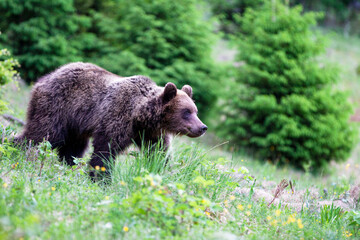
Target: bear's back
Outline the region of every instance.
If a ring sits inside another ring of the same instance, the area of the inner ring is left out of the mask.
[[[86,81],[91,82],[98,83],[102,82],[105,76],[112,76],[120,78],[120,77],[116,75],[109,72],[102,68],[90,63],[74,62],[75,63],[70,63],[60,67],[54,71],[42,77],[36,82],[35,87],[38,85],[55,86],[60,87],[60,88],[67,84],[71,84],[82,83]]]
[[[156,84],[149,78],[141,75],[126,77],[122,77],[112,73],[96,65],[90,63],[76,62],[67,64],[57,69],[51,73],[40,78],[35,85],[34,88],[40,87],[52,91],[65,93],[70,92],[73,90],[85,89],[89,94],[89,90],[92,89],[98,92],[103,89],[116,87],[130,89],[136,89],[144,93],[152,92],[151,89],[157,88]]]
[[[34,87],[32,96],[37,105],[41,105],[41,109],[53,109],[49,111],[59,112],[67,116],[71,115],[74,116],[78,113],[85,113],[81,115],[91,115],[91,111],[97,112],[98,116],[104,116],[104,114],[125,114],[125,112],[131,112],[138,114],[134,109],[141,105],[146,104],[146,102],[159,96],[162,88],[158,87],[149,77],[141,76],[121,77],[91,63],[76,62],[70,63],[59,68],[53,72],[39,79]]]

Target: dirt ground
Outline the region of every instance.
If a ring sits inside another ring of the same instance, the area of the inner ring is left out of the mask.
[[[357,109],[356,109],[354,114],[355,115],[351,116],[350,120],[356,122],[360,122],[360,108],[359,108]]]
[[[263,181],[261,187],[254,188],[252,198],[255,202],[263,201],[269,205],[273,204],[277,206],[277,205],[281,204],[282,208],[286,206],[291,209],[297,212],[300,212],[304,209],[308,209],[312,210],[319,211],[322,206],[326,205],[330,205],[334,204],[334,206],[339,207],[346,211],[349,211],[355,208],[359,202],[360,190],[360,185],[352,186],[349,192],[345,194],[340,195],[340,197],[332,200],[323,200],[323,198],[326,194],[324,190],[313,188],[302,190],[298,190],[294,189],[294,192],[288,187],[282,190],[280,194],[274,199],[278,186],[275,182],[271,181]],[[251,189],[249,188],[239,188],[235,190],[235,193],[247,196],[249,196]]]

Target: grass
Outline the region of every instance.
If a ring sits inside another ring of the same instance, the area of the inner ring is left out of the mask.
[[[209,147],[208,143],[214,141],[205,138],[194,141],[183,139],[175,139],[170,162],[165,164],[167,157],[158,150],[150,151],[144,147],[138,151],[129,150],[126,154],[119,156],[114,165],[109,167],[113,173],[110,181],[93,183],[88,177],[87,156],[83,159],[77,159],[78,164],[72,168],[60,162],[56,154],[46,142],[36,146],[18,149],[9,142],[13,131],[18,132],[22,129],[14,124],[7,128],[0,127],[0,239],[359,239],[360,214],[358,200],[360,189],[358,176],[360,160],[358,147],[349,160],[339,164],[332,163],[328,171],[317,175],[298,171],[288,166],[279,167],[272,163],[265,162],[226,151],[219,147]],[[359,77],[354,70],[360,61],[359,39],[347,39],[337,35],[331,38],[330,45],[325,56],[329,60],[343,65],[340,87],[349,90],[354,102],[358,101],[358,85]],[[8,112],[19,118],[24,119],[30,88],[20,84],[19,91],[11,84],[5,88],[5,99],[10,103]],[[275,188],[279,195],[270,206],[275,194]],[[295,189],[283,187],[291,182]],[[221,42],[219,49],[226,43]],[[284,186],[278,185],[283,180]],[[99,168],[98,175],[103,172]]]
[[[340,67],[340,79],[339,87],[345,90],[349,91],[352,100],[359,108],[360,98],[360,83],[360,72],[357,72],[357,68],[360,68],[360,39],[357,37],[347,37],[331,32],[326,32],[324,32],[328,38],[328,47],[325,54],[321,60],[326,60],[330,62],[334,63]]]
[[[142,149],[138,152],[122,156],[112,168],[113,177],[110,182],[93,183],[87,175],[87,167],[80,162],[78,166],[71,168],[59,162],[57,157],[46,142],[38,146],[21,150],[13,147],[7,140],[11,129],[0,134],[5,136],[1,149],[0,174],[1,178],[0,196],[0,239],[111,239],[115,238],[146,239],[168,238],[173,239],[207,239],[225,233],[232,236],[245,237],[249,239],[310,239],[314,237],[328,239],[345,239],[347,235],[359,237],[356,227],[351,226],[346,212],[327,207],[320,209],[313,205],[298,212],[282,203],[269,206],[265,200],[254,201],[252,197],[260,188],[258,184],[262,179],[252,177],[255,173],[249,172],[243,165],[247,165],[245,161],[235,165],[228,159],[211,155],[195,145],[178,143],[173,159],[165,166],[166,157],[156,150],[152,154],[146,149]],[[253,189],[247,195],[240,191],[247,188]],[[332,190],[329,185],[329,196],[324,198],[331,200]],[[351,214],[358,216],[359,212],[352,210]],[[275,169],[269,168],[268,174]],[[320,198],[312,200],[319,202]]]

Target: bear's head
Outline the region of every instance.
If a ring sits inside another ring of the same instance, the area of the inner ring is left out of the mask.
[[[171,83],[167,83],[160,97],[161,97],[163,108],[163,119],[162,123],[164,129],[169,132],[174,134],[185,135],[193,138],[198,137],[204,134],[208,128],[202,122],[197,115],[198,111],[196,106],[192,98],[192,89],[189,85],[185,85],[180,91],[176,88],[175,84]]]

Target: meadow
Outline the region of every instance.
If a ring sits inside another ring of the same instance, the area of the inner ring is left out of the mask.
[[[326,171],[313,174],[307,171],[298,171],[289,166],[279,166],[275,163],[261,161],[237,152],[227,152],[226,144],[209,134],[195,141],[183,138],[176,138],[171,150],[172,160],[166,165],[164,156],[157,151],[151,152],[145,148],[138,150],[132,148],[116,159],[114,166],[110,166],[113,178],[94,183],[90,180],[87,174],[88,168],[86,164],[90,154],[81,159],[76,159],[77,165],[72,168],[60,162],[55,152],[47,142],[34,146],[26,146],[22,149],[15,148],[9,140],[21,130],[21,126],[1,119],[4,125],[0,131],[0,239],[268,239],[358,239],[360,219],[359,203],[360,185],[359,177],[360,165],[359,146],[355,148],[350,158],[342,163],[331,163]],[[360,40],[356,38],[346,38],[333,33],[326,52],[322,57],[341,66],[341,81],[338,86],[349,91],[353,103],[359,102],[359,75],[355,72],[360,60]],[[19,83],[5,86],[5,98],[9,103],[7,113],[24,120],[31,87]],[[227,49],[226,56],[219,56],[227,46],[226,42],[220,42],[215,48],[213,55],[219,61],[233,61],[232,55],[235,50]],[[97,174],[101,175],[103,169],[97,169]]]

